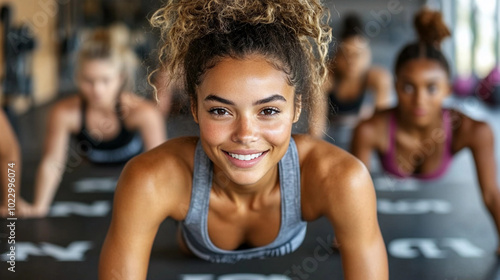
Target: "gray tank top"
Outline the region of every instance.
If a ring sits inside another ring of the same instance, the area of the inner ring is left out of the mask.
[[[292,137],[287,152],[279,163],[279,172],[281,204],[281,222],[278,235],[274,241],[264,246],[246,249],[230,250],[224,250],[215,246],[209,238],[207,224],[210,191],[212,183],[212,163],[198,141],[195,153],[193,181],[190,205],[186,218],[181,223],[182,233],[187,246],[197,256],[208,261],[220,263],[233,263],[240,260],[278,256],[284,255],[292,252],[298,248],[305,237],[307,223],[301,219],[300,178],[300,171],[299,160],[296,145]]]

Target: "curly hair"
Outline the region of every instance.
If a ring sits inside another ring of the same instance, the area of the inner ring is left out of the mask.
[[[415,59],[424,58],[437,61],[449,75],[450,73],[449,64],[440,49],[440,45],[443,40],[451,34],[443,20],[442,15],[439,11],[433,11],[427,8],[423,8],[414,16],[414,26],[417,32],[419,41],[405,46],[398,56],[395,66],[395,74],[397,75],[406,62]]]
[[[171,80],[182,79],[191,101],[196,105],[196,88],[200,83],[204,73],[224,57],[241,58],[251,54],[263,55],[272,65],[287,74],[289,84],[295,86],[296,100],[300,97],[306,106],[314,102],[321,102],[320,88],[326,75],[325,61],[331,36],[331,29],[328,25],[329,15],[326,9],[316,0],[171,0],[168,4],[156,11],[150,20],[152,26],[160,29],[161,35],[159,54],[160,66],[154,71],[166,71],[172,76]]]

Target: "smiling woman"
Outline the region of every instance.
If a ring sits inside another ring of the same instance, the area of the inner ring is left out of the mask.
[[[191,112],[200,129],[200,137],[173,139],[135,158],[127,164],[120,178],[115,195],[112,222],[102,249],[99,272],[100,279],[114,279],[118,278],[145,279],[152,245],[159,226],[167,217],[179,221],[178,241],[181,249],[211,262],[234,262],[246,259],[280,256],[296,250],[304,239],[307,222],[326,216],[334,228],[341,253],[345,279],[388,279],[387,258],[377,219],[374,189],[368,172],[360,162],[344,151],[324,141],[304,135],[291,135],[292,126],[299,118],[303,107],[321,101],[320,86],[325,75],[325,55],[331,31],[324,21],[325,10],[316,0],[248,1],[185,1],[171,1],[151,18],[153,25],[162,29],[163,43],[160,59],[165,69],[185,82],[185,87],[191,100]]]

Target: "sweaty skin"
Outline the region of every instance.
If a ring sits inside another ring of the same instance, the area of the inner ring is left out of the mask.
[[[149,152],[139,155],[127,164],[119,180],[115,196],[111,224],[101,252],[99,279],[145,279],[152,245],[159,226],[167,217],[181,222],[186,216],[190,202],[193,171],[194,152],[198,139],[215,166],[209,203],[208,224],[209,237],[213,244],[221,249],[234,250],[242,244],[261,246],[268,244],[276,238],[280,225],[280,195],[278,171],[278,163],[284,154],[290,141],[292,124],[298,120],[300,112],[300,104],[294,104],[294,88],[287,83],[284,73],[276,69],[261,56],[253,55],[240,59],[226,58],[206,72],[197,92],[197,105],[192,108],[193,115],[200,127],[200,139],[194,137],[172,139]],[[335,230],[342,258],[345,279],[388,279],[388,268],[386,251],[377,221],[375,193],[369,174],[362,163],[341,149],[321,140],[305,135],[294,135],[298,147],[301,175],[301,195],[302,215],[305,221],[312,221],[324,216],[328,218]],[[256,155],[256,159],[249,163],[233,158],[249,154]]]

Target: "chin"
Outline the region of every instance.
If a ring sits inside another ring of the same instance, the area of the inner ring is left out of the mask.
[[[227,178],[233,183],[238,185],[245,186],[253,185],[257,183],[263,178],[265,174],[258,174],[262,172],[248,170],[244,171],[239,171],[235,172],[230,170],[229,174],[226,174]]]

